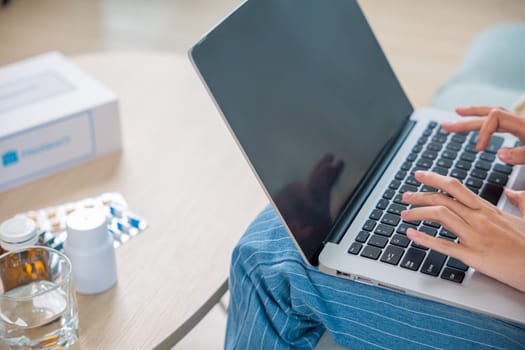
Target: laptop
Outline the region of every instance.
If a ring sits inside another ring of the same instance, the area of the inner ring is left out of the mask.
[[[520,214],[502,195],[503,186],[525,189],[523,168],[501,163],[494,154],[500,147],[516,145],[517,139],[507,134],[494,135],[488,148],[482,152],[475,152],[477,133],[449,134],[440,128],[441,122],[458,118],[454,113],[429,108],[413,109],[356,1],[348,0],[250,0],[242,4],[191,48],[190,58],[247,159],[306,262],[327,273],[402,293],[414,295],[525,324],[525,294],[483,275],[460,261],[416,245],[406,238],[406,229],[411,226],[431,235],[457,241],[456,235],[435,222],[403,222],[398,213],[408,207],[401,197],[404,191],[437,191],[418,182],[413,177],[414,170],[423,169],[458,178],[472,190],[506,211]]]

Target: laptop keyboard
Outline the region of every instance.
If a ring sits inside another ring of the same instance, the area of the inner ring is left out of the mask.
[[[496,162],[496,153],[503,143],[503,137],[492,136],[489,146],[482,152],[476,152],[477,132],[451,134],[440,128],[436,122],[432,121],[428,125],[386,190],[348,250],[349,254],[357,255],[428,275],[441,278],[452,282],[461,283],[470,267],[458,260],[414,243],[406,237],[406,229],[413,228],[432,236],[457,242],[457,236],[443,227],[439,223],[427,221],[404,222],[399,214],[410,206],[402,201],[402,192],[435,192],[439,190],[419,183],[413,176],[416,170],[427,170],[457,178],[471,190],[490,202],[496,204],[512,170],[512,166]]]

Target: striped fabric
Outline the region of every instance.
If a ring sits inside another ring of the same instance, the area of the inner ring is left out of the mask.
[[[369,286],[325,274],[305,264],[273,208],[267,207],[251,225],[234,250],[229,284],[231,295],[225,344],[226,349],[313,349],[321,336],[327,330],[337,343],[352,349],[525,349],[525,327],[446,305]]]

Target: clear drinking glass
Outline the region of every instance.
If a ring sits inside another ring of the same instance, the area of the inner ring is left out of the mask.
[[[71,263],[65,255],[53,249],[42,247],[32,247],[17,251],[8,252],[0,256],[0,349],[63,349],[73,344],[78,338],[78,318],[76,297],[72,281]]]

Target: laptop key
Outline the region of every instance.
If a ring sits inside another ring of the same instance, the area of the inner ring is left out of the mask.
[[[355,255],[359,254],[363,246],[362,244],[357,242],[353,242],[349,249],[348,248],[348,253]]]
[[[459,143],[453,142],[449,142],[446,147],[446,149],[457,152],[461,150],[462,145]]]
[[[376,206],[377,209],[384,210],[388,206],[389,202],[387,199],[383,198],[381,198],[378,202]]]
[[[464,149],[465,151],[471,153],[476,154],[479,152],[476,149],[476,148],[475,144],[467,144]]]
[[[480,155],[480,159],[485,161],[492,162],[496,159],[496,155],[492,153],[484,152],[483,151]]]
[[[443,158],[453,160],[457,158],[458,153],[453,151],[447,150],[445,150],[441,155]]]
[[[421,154],[421,157],[432,161],[436,159],[438,155],[438,153],[434,151],[427,151],[429,150],[425,151]]]
[[[395,191],[391,189],[388,189],[384,192],[383,197],[384,198],[389,200],[393,198],[396,192]]]
[[[437,162],[437,166],[444,168],[448,168],[447,169],[451,167],[453,163],[452,160],[448,159],[440,158]]]
[[[449,238],[453,240],[454,240],[458,237],[455,234],[444,228],[442,228],[439,234],[442,236]]]
[[[508,180],[508,176],[507,175],[495,172],[494,172],[490,174],[487,180],[489,182],[497,185],[504,186],[505,186]]]
[[[472,169],[470,173],[470,175],[476,178],[478,178],[484,180],[487,176],[488,175],[486,171],[478,169]]]
[[[438,229],[441,227],[441,224],[440,224],[436,222],[426,220],[422,223],[426,226],[427,226]],[[434,235],[435,237],[435,234]]]
[[[418,226],[421,222],[421,220],[409,221],[407,221],[403,220],[403,223],[406,223],[414,226]]]
[[[433,160],[432,162],[431,160],[422,158],[423,159],[419,159],[416,164],[417,166],[425,169],[429,169],[433,164]]]
[[[436,192],[439,190],[435,188],[427,185],[424,185],[420,190],[420,192]]]
[[[395,215],[386,213],[381,220],[381,223],[393,226],[397,226],[400,220],[400,216]]]
[[[436,237],[437,233],[437,231],[434,227],[436,227],[438,228],[442,226],[436,222],[428,221],[424,221],[423,224],[419,229],[419,231],[423,232],[430,236],[435,237]],[[426,225],[428,225],[431,224],[433,227],[425,226]],[[433,226],[435,225],[437,225],[437,226]]]
[[[483,181],[480,180],[472,177],[470,177],[466,180],[465,184],[468,186],[469,186],[480,189],[483,184]]]
[[[490,140],[490,142],[489,144],[485,150],[485,152],[492,153],[496,153],[502,145],[504,140],[502,137],[493,135]]]
[[[408,203],[404,202],[402,198],[402,194],[397,194],[393,200],[394,202],[395,203],[406,206],[408,206]]]
[[[466,139],[466,134],[454,134],[451,139],[451,141],[453,141],[457,143],[464,143]]]
[[[463,271],[467,271],[469,268],[469,266],[468,266],[461,261],[457,259],[450,257],[448,261],[447,262],[447,266]]]
[[[457,283],[461,283],[465,277],[465,273],[462,271],[447,267],[446,266],[441,275],[441,278],[447,280]]]
[[[411,162],[407,162],[405,161],[402,165],[400,169],[406,171],[407,171],[411,168],[412,164]]]
[[[389,188],[394,190],[399,188],[399,187],[401,184],[402,183],[398,180],[392,180],[389,185]]]
[[[426,147],[427,150],[438,152],[442,149],[442,144],[431,142]]]
[[[456,168],[455,168],[451,170],[449,176],[453,177],[457,179],[462,180],[466,178],[467,174],[467,172],[463,170]]]
[[[428,137],[424,136],[423,136],[419,138],[417,142],[417,144],[422,145],[424,144],[428,141]]]
[[[422,184],[420,182],[416,180],[414,176],[409,176],[405,181],[406,184],[418,187]]]
[[[432,142],[443,144],[447,141],[447,136],[443,135],[435,135],[432,139],[431,138]]]
[[[406,231],[408,228],[412,228],[416,230],[419,228],[415,225],[412,225],[408,223],[401,223],[403,224],[399,225],[396,231],[396,232],[401,234],[406,235]]]
[[[376,260],[378,259],[382,251],[381,249],[373,246],[367,245],[363,250],[361,254],[361,256],[371,259]]]
[[[417,154],[412,152],[412,154],[411,152],[407,158],[406,157],[407,161],[408,161],[412,162],[417,159]]]
[[[370,219],[375,220],[379,220],[383,214],[383,212],[382,211],[378,209],[373,209],[369,217]]]
[[[415,248],[409,248],[406,253],[402,261],[400,266],[411,270],[416,271],[418,270],[425,256],[426,252],[422,250]]]
[[[417,166],[415,166],[410,170],[410,174],[413,176],[414,175],[416,171],[422,170],[424,171],[428,171],[428,168],[421,167],[416,165]]]
[[[379,224],[375,230],[374,233],[384,236],[389,237],[393,234],[394,230],[394,227],[390,226],[391,225]]]
[[[388,242],[388,238],[386,238],[386,237],[374,234],[375,235],[372,235],[368,241],[368,245],[374,246],[380,248],[384,248]]]
[[[412,152],[417,153],[421,152],[423,148],[424,147],[420,144],[417,144],[413,147]]]
[[[428,124],[427,128],[433,129],[439,124],[435,121],[430,121]]]
[[[425,274],[433,276],[438,276],[442,268],[447,257],[441,253],[431,250],[427,256],[424,262],[420,271]]]
[[[393,265],[397,265],[399,262],[404,253],[404,249],[401,248],[393,245],[389,245],[384,252],[380,260],[380,261]]]
[[[390,243],[397,246],[405,248],[409,246],[410,240],[405,236],[400,234],[396,234],[391,238]]]
[[[508,175],[511,174],[513,168],[511,166],[503,164],[495,164],[493,169],[494,171]]]
[[[489,183],[487,183],[483,188],[480,194],[481,197],[493,204],[496,205],[503,191],[503,187]]]
[[[491,163],[482,160],[478,160],[475,164],[475,168],[478,169],[485,170],[483,171],[488,171],[491,167]]]
[[[476,159],[476,155],[475,155],[471,153],[463,153],[460,155],[460,159],[463,161],[471,163]],[[469,165],[470,167],[470,164]]]
[[[368,238],[370,235],[371,234],[365,231],[360,231],[357,236],[356,235],[355,241],[362,243],[365,243]]]
[[[372,220],[367,220],[363,226],[362,229],[369,232],[373,230],[376,224],[376,222]]]
[[[471,163],[467,162],[469,161],[460,160],[456,162],[455,167],[462,170],[469,170],[471,167]],[[470,153],[465,153],[468,154]]]
[[[400,180],[400,181],[404,179],[406,176],[406,171],[401,170],[396,173],[395,178],[396,180]]]
[[[403,206],[396,204],[391,204],[388,209],[387,212],[391,214],[400,215],[401,211],[406,210],[407,208]]]
[[[434,172],[441,175],[446,176],[448,175],[448,169],[440,166],[437,166],[432,169],[432,172]]]
[[[417,187],[410,185],[406,185],[406,184],[402,186],[401,186],[399,190],[400,193],[411,192],[417,192]]]

